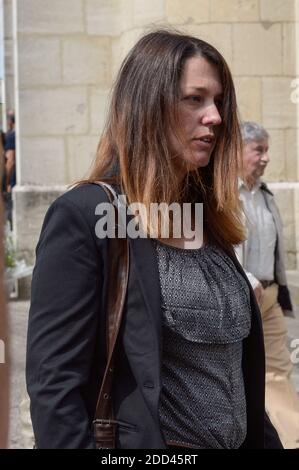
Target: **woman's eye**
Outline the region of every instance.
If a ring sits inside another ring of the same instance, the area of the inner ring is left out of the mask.
[[[196,95],[192,96],[187,96],[182,100],[195,103],[199,103],[201,101],[201,97]]]
[[[199,102],[201,101],[201,97],[199,96],[190,96],[189,99],[194,102]]]

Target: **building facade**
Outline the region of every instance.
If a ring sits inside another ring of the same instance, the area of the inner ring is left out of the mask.
[[[299,270],[299,4],[298,0],[150,0],[29,0],[4,0],[6,104],[16,109],[17,149],[17,185],[14,190],[14,224],[18,249],[29,262],[34,262],[34,250],[47,207],[70,183],[86,174],[96,151],[104,121],[111,86],[122,59],[140,36],[150,28],[170,26],[208,41],[222,52],[234,76],[241,119],[261,122],[271,135],[271,161],[265,176],[276,196],[284,220],[288,270]]]

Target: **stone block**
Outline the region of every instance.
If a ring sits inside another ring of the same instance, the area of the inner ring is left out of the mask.
[[[68,87],[63,88],[24,90],[20,92],[20,122],[23,136],[44,136],[72,134],[85,134],[88,129],[88,103],[87,90],[83,87]]]
[[[83,33],[85,29],[85,20],[82,0],[49,0],[23,0],[17,2],[18,31],[22,33],[36,33],[53,35],[60,34],[67,35],[65,34]]]
[[[122,36],[112,38],[111,45],[111,72],[112,82],[114,82],[122,62],[125,56],[124,52],[123,41],[123,35],[120,35]]]
[[[208,23],[210,20],[210,0],[189,0],[185,2],[181,0],[166,0],[166,16],[167,20],[170,24],[177,25],[189,23]]]
[[[35,250],[39,237],[43,221],[46,213],[50,205],[59,195],[63,193],[66,188],[57,186],[53,187],[27,186],[15,186],[13,191],[14,211],[14,227],[16,238],[16,247],[18,252],[22,255],[24,254],[26,259],[29,263],[33,263],[35,256]]]
[[[233,73],[236,75],[254,75],[258,76],[269,75],[281,75],[282,71],[282,36],[280,24],[267,25],[261,24],[233,24]]]
[[[261,106],[262,96],[261,92],[262,88],[261,79],[253,77],[236,77],[234,80],[235,87],[236,89],[237,101],[240,114],[242,120],[247,121],[254,121],[261,122]]]
[[[127,29],[133,28],[133,5],[132,0],[86,0],[86,23],[87,33],[91,35],[118,36]]]
[[[92,88],[90,91],[90,109],[91,117],[90,115],[91,129],[91,134],[99,137],[104,127],[107,115],[108,105],[110,98],[110,90],[104,89]]]
[[[157,22],[165,20],[165,0],[151,0],[150,2],[147,0],[133,0],[133,25],[138,27],[142,26],[149,25],[156,27],[157,26]]]
[[[87,176],[90,169],[92,163],[96,155],[97,148],[99,141],[99,137],[95,136],[83,136],[79,137],[67,137],[67,161],[66,165],[67,169],[67,183],[73,183],[74,181],[82,179]]]
[[[9,77],[6,74],[6,77],[5,77],[7,81],[5,89],[6,103],[6,109],[15,109],[15,102],[14,83],[14,78],[13,76]]]
[[[5,69],[4,71],[6,76],[13,76],[14,74],[14,49],[13,40],[11,39],[6,39],[4,43],[4,53]]]
[[[19,62],[19,87],[21,88],[28,87],[29,88],[36,85],[51,85],[61,83],[61,69],[60,46],[60,40],[55,38],[31,37],[23,36],[19,42],[18,54]]]
[[[285,149],[285,136],[283,130],[279,130],[267,129],[269,133],[270,137],[269,142],[269,155],[270,161],[267,166],[264,177],[266,181],[274,181],[278,182],[281,181],[285,181],[286,177]]]
[[[112,49],[111,47],[112,53],[112,81],[116,77],[122,62],[128,53],[142,36],[146,33],[147,29],[145,28],[135,28],[131,30],[124,32],[121,36],[117,38],[113,38],[112,43]]]
[[[295,12],[299,7],[299,0],[260,0],[261,18],[262,21],[269,21],[273,22],[278,21],[295,21]]]
[[[282,188],[274,191],[275,197],[276,202],[279,208],[283,223],[283,228],[284,242],[286,253],[285,259],[286,263],[286,269],[296,269],[296,234],[295,203],[295,196],[294,189],[290,189]]]
[[[287,129],[285,132],[285,139],[286,145],[285,144],[286,167],[286,173],[288,181],[299,181],[299,129]],[[299,213],[298,215],[298,231],[299,229]],[[299,198],[298,200],[298,206],[299,204]],[[298,248],[299,250],[299,243]]]
[[[297,265],[296,256],[296,252],[290,251],[286,251],[285,256],[285,265],[287,270],[292,270],[296,269]],[[292,290],[290,290],[292,297]],[[293,297],[292,298],[293,300]]]
[[[295,203],[295,213],[296,231],[296,248],[297,260],[297,264],[296,269],[298,269],[299,271],[299,188],[298,186],[293,190],[295,191],[295,195],[294,199]],[[298,305],[299,307],[299,302]]]
[[[283,26],[283,74],[291,76],[295,75],[299,75],[299,49],[297,44],[299,36],[299,23],[296,24],[292,23],[284,23]],[[297,27],[297,32],[295,31]],[[299,15],[299,9],[298,12]]]
[[[209,23],[211,24],[197,25],[192,24],[184,26],[183,31],[207,42],[211,44],[218,49],[225,59],[230,67],[232,63],[232,36],[231,25],[225,24]]]
[[[297,119],[298,105],[292,103],[291,98],[292,88],[290,87],[292,79],[280,77],[275,77],[271,78],[262,78],[263,90],[262,94],[263,98],[263,125],[267,128],[279,129],[294,128],[297,126]]]
[[[66,184],[65,165],[65,149],[64,138],[46,137],[35,138],[34,136],[29,138],[21,138],[20,143],[18,161],[19,159],[18,172],[19,178],[18,183],[22,185],[43,185]]]
[[[111,80],[111,72],[110,68],[111,56],[111,46],[110,39],[106,37],[98,38],[84,37],[86,38],[77,38],[67,39],[63,41],[63,82],[66,84],[76,84],[83,85],[88,84],[109,85]]]
[[[295,270],[288,271],[287,274],[288,287],[290,291],[293,304],[297,306],[297,312],[299,312],[299,272],[298,268],[299,264],[297,264],[297,266],[293,269]],[[293,332],[293,327],[292,330]]]
[[[4,0],[3,3],[3,25],[4,39],[12,39],[13,37],[13,2],[10,0]]]
[[[284,184],[281,188],[278,187],[274,188],[269,185],[271,190],[275,196],[275,200],[279,208],[283,223],[283,227],[284,243],[286,251],[290,254],[296,253],[296,234],[294,198],[295,196],[293,188],[287,189]],[[286,268],[291,269],[290,265]]]
[[[216,0],[211,0],[210,13],[210,21],[223,22],[248,22],[259,21],[259,0],[226,0],[222,1]]]

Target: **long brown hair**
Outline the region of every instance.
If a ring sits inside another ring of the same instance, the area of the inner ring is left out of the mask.
[[[199,39],[174,31],[158,30],[143,36],[128,54],[121,67],[114,86],[109,113],[104,131],[98,147],[94,164],[87,180],[91,182],[100,180],[118,184],[127,198],[127,202],[142,202],[149,211],[150,202],[165,202],[169,204],[176,201],[182,201],[186,196],[186,187],[192,185],[200,190],[200,202],[204,202],[205,228],[209,240],[227,248],[244,240],[243,227],[241,223],[237,183],[239,160],[241,153],[241,142],[235,93],[232,77],[224,58],[213,46]],[[208,166],[188,175],[183,186],[174,167],[169,142],[169,128],[181,141],[183,137],[178,115],[179,91],[180,80],[186,59],[200,55],[217,68],[223,88],[222,122],[216,144]]]

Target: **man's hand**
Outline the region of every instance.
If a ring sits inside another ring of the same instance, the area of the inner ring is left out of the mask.
[[[261,306],[263,299],[265,290],[264,289],[261,284],[262,283],[258,283],[258,285],[254,288],[254,292],[259,306]]]
[[[11,192],[10,184],[10,180],[13,173],[13,171],[15,167],[15,151],[13,150],[7,150],[5,156],[6,160],[5,164],[6,182],[6,192]]]

